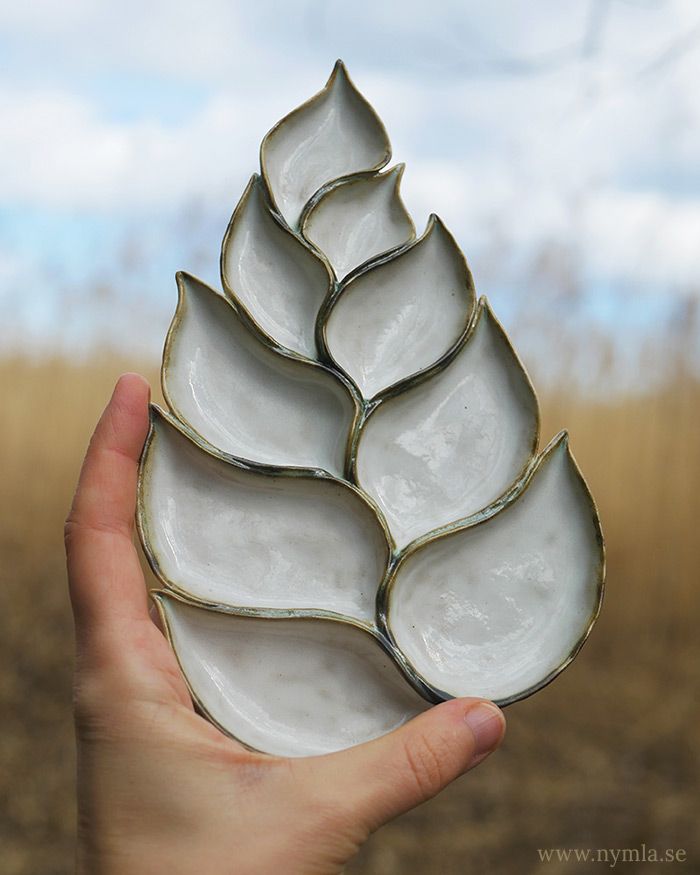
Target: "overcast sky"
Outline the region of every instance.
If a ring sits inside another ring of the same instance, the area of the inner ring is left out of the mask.
[[[66,294],[102,275],[162,307],[165,324],[174,295],[173,271],[190,267],[215,284],[221,233],[250,173],[256,169],[259,140],[278,118],[323,86],[337,56],[385,121],[397,161],[407,161],[403,193],[419,229],[433,210],[455,233],[473,267],[479,290],[508,306],[522,272],[542,248],[555,243],[575,253],[593,315],[605,323],[620,318],[620,300],[639,302],[624,318],[642,323],[675,297],[700,292],[700,7],[694,0],[508,0],[437,2],[249,2],[154,0],[34,0],[22,3],[0,0],[0,286],[6,322],[40,339],[57,335]],[[76,320],[60,330],[81,342],[97,327]],[[155,346],[161,343],[163,324],[153,327]]]

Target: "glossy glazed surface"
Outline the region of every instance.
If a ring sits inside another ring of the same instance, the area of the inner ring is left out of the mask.
[[[276,206],[290,227],[296,230],[304,205],[320,187],[331,180],[356,172],[378,169],[388,162],[391,154],[390,145],[384,128],[375,112],[350,81],[344,66],[338,62],[325,88],[310,100],[288,115],[265,136],[261,148],[261,164]]]
[[[243,323],[229,303],[207,286],[184,274],[180,280],[180,304],[170,334],[164,362],[163,383],[168,402],[182,420],[218,449],[243,459],[270,465],[318,468],[340,475],[343,470],[347,436],[354,414],[354,407],[348,392],[334,376],[321,368],[279,355],[261,343]]]
[[[321,620],[252,618],[232,616],[194,608],[166,597],[162,601],[170,634],[188,683],[210,716],[248,746],[281,756],[302,756],[328,753],[376,738],[397,727],[429,706],[408,686],[389,657],[368,633],[347,624]]]
[[[561,438],[546,452],[527,489],[517,500],[487,521],[431,542],[408,557],[399,567],[390,595],[389,624],[398,645],[416,669],[435,687],[453,695],[477,695],[504,701],[540,683],[569,657],[593,619],[600,601],[602,550],[599,528],[592,512],[589,495],[570,456],[566,439]]]
[[[470,515],[490,505],[513,485],[532,457],[538,438],[538,408],[533,389],[501,329],[485,303],[479,307],[478,320],[458,355],[441,373],[381,404],[367,421],[357,450],[357,482],[380,504],[399,548],[437,527]]]
[[[266,201],[263,182],[256,175],[249,184],[235,212],[224,239],[221,262],[222,279],[225,291],[237,303],[242,304],[261,329],[281,345],[310,358],[316,358],[315,329],[316,316],[330,289],[331,278],[325,265],[298,238],[283,227],[273,216]]]
[[[349,178],[329,189],[307,213],[302,229],[304,236],[326,255],[339,279],[343,278],[352,270],[372,258],[406,243],[415,238],[415,227],[400,197],[399,188],[403,165],[398,165],[387,172]]]
[[[432,365],[454,345],[466,329],[474,302],[473,284],[463,256],[440,221],[432,216],[423,235],[412,246],[391,259],[358,275],[345,286],[327,321],[326,330],[327,345],[332,358],[355,382],[366,398],[371,398],[384,389]]]
[[[185,593],[206,602],[245,607],[328,610],[369,622],[373,621],[375,593],[388,565],[388,544],[375,515],[358,494],[342,482],[309,477],[271,476],[239,468],[200,449],[156,410],[143,468],[145,487],[141,514],[147,549],[156,562],[159,576]]]
[[[498,321],[483,298],[477,309],[470,270],[454,238],[434,214],[420,239],[398,192],[403,166],[380,172],[390,157],[389,141],[380,120],[338,62],[325,88],[275,125],[261,143],[261,175],[252,177],[228,225],[221,252],[222,295],[187,274],[178,274],[179,302],[166,342],[161,380],[169,413],[154,410],[139,482],[138,529],[148,558],[164,589],[155,595],[198,708],[224,731],[261,750],[287,755],[324,753],[374,738],[448,695],[483,695],[506,704],[533,693],[565,668],[585,640],[600,608],[604,573],[603,543],[595,505],[561,436],[536,460],[540,419],[534,390]]]

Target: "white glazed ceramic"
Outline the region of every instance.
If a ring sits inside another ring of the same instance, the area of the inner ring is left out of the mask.
[[[277,123],[263,139],[260,155],[261,165],[273,203],[291,228],[296,229],[305,205],[321,187],[331,181],[360,171],[377,170],[389,162],[391,150],[386,131],[374,110],[351,82],[342,63],[338,62],[323,90]]]
[[[538,457],[539,417],[535,390],[485,298],[477,306],[471,273],[457,243],[435,215],[420,238],[398,192],[403,166],[379,172],[391,155],[382,123],[338,62],[325,88],[278,123],[262,141],[260,177],[254,174],[231,218],[220,255],[224,296],[187,274],[178,274],[179,304],[165,344],[162,378],[168,412],[154,408],[140,472],[137,523],[144,549],[161,585],[154,598],[198,708],[221,729],[250,747],[278,755],[311,755],[339,749],[388,732],[433,703],[458,694],[489,696],[504,705],[528,695],[553,679],[579,651],[601,607],[604,567],[603,543],[596,508],[562,434]]]
[[[225,292],[255,323],[260,329],[283,346],[312,359],[316,358],[315,327],[318,312],[331,290],[332,279],[326,263],[316,255],[271,212],[262,179],[256,174],[251,180],[232,218],[224,238],[221,259],[221,272]]]
[[[367,419],[357,449],[356,474],[359,485],[375,499],[383,511],[397,544],[401,547],[429,531],[483,509],[499,499],[521,476],[537,447],[539,424],[537,400],[530,382],[498,322],[483,299],[470,332],[456,355],[441,372],[386,401]]]
[[[354,269],[369,260],[405,244],[415,239],[415,226],[400,197],[399,189],[404,167],[403,163],[383,173],[357,174],[338,181],[322,192],[305,213],[302,224],[302,233],[329,261],[338,279],[343,279]]]
[[[385,535],[376,515],[360,491],[340,480],[310,476],[270,475],[251,470],[204,449],[188,438],[171,417],[154,408],[150,433],[142,465],[142,511],[150,552],[159,577],[169,586],[212,604],[278,609],[321,608],[371,624],[374,616],[376,592],[387,570],[390,554]]]
[[[256,749],[279,755],[304,755],[325,754],[372,739],[395,728],[427,708],[429,704],[407,684],[394,663],[370,633],[347,623],[305,618],[272,619],[235,616],[194,607],[162,594],[159,599],[165,624],[188,683],[200,706],[223,728]]]
[[[563,433],[545,450],[517,496],[500,512],[480,523],[454,529],[407,554],[398,565],[389,593],[388,623],[398,646],[412,664],[432,686],[452,695],[478,695],[504,702],[542,685],[578,649],[599,603],[601,534],[585,485],[568,449],[568,439]]]
[[[365,398],[372,398],[382,391],[436,364],[462,337],[467,327],[474,303],[473,282],[464,258],[451,235],[436,216],[431,216],[423,235],[403,250],[353,277],[342,289],[325,324],[326,347],[334,362],[353,379]]]
[[[347,389],[323,367],[279,354],[260,342],[226,300],[204,284],[186,274],[178,274],[179,299],[178,308],[166,342],[163,370],[163,389],[169,406],[180,419],[216,448],[242,459],[275,466],[317,468],[339,474],[343,471],[348,431],[355,415],[354,402]]]

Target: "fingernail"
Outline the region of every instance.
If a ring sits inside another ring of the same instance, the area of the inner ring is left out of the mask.
[[[475,744],[474,751],[474,758],[482,757],[496,748],[504,734],[505,726],[505,721],[499,708],[490,702],[479,702],[471,707],[464,715],[464,720],[473,732]]]

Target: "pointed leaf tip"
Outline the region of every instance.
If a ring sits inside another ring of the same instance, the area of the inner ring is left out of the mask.
[[[310,359],[316,359],[315,329],[316,316],[331,290],[332,278],[328,267],[314,252],[273,215],[269,207],[264,183],[259,175],[253,174],[235,210],[224,237],[220,260],[222,283],[226,294],[266,338]]]
[[[352,82],[343,64],[339,60],[323,89],[276,124],[264,138],[261,147],[261,170],[274,204],[290,227],[296,230],[305,205],[316,191],[329,182],[356,172],[376,170],[385,165],[391,156],[390,144],[384,127],[376,113]]]
[[[341,279],[360,266],[406,244],[415,238],[415,227],[400,196],[401,170],[398,166],[384,172],[353,175],[340,180],[325,189],[312,201],[303,215],[301,229],[305,238],[327,257],[337,277]]]
[[[354,403],[344,385],[323,367],[275,352],[250,331],[241,316],[227,300],[201,281],[183,273],[179,282],[179,302],[166,340],[162,376],[163,389],[168,405],[178,418],[216,448],[237,457],[266,465],[320,468],[335,474],[343,472],[347,433],[354,416]],[[265,397],[268,403],[260,404],[260,397]]]
[[[423,235],[395,255],[352,276],[343,289],[329,315],[325,328],[326,345],[334,361],[355,381],[365,398],[370,398],[434,365],[449,352],[465,333],[473,311],[475,295],[471,275],[463,255],[453,238],[442,225],[429,220]]]
[[[432,530],[481,511],[500,499],[522,477],[538,446],[539,412],[536,393],[500,325],[482,298],[477,317],[459,351],[439,373],[380,404],[366,422],[358,444],[356,472],[359,484],[380,504],[399,548]]]
[[[506,704],[529,695],[554,678],[571,661],[587,637],[600,608],[603,590],[604,560],[600,527],[592,498],[563,439],[559,436],[545,449],[520,490],[500,511],[480,522],[458,526],[408,552],[398,568],[389,593],[388,623],[399,647],[416,670],[435,688],[453,695],[479,695]]]

